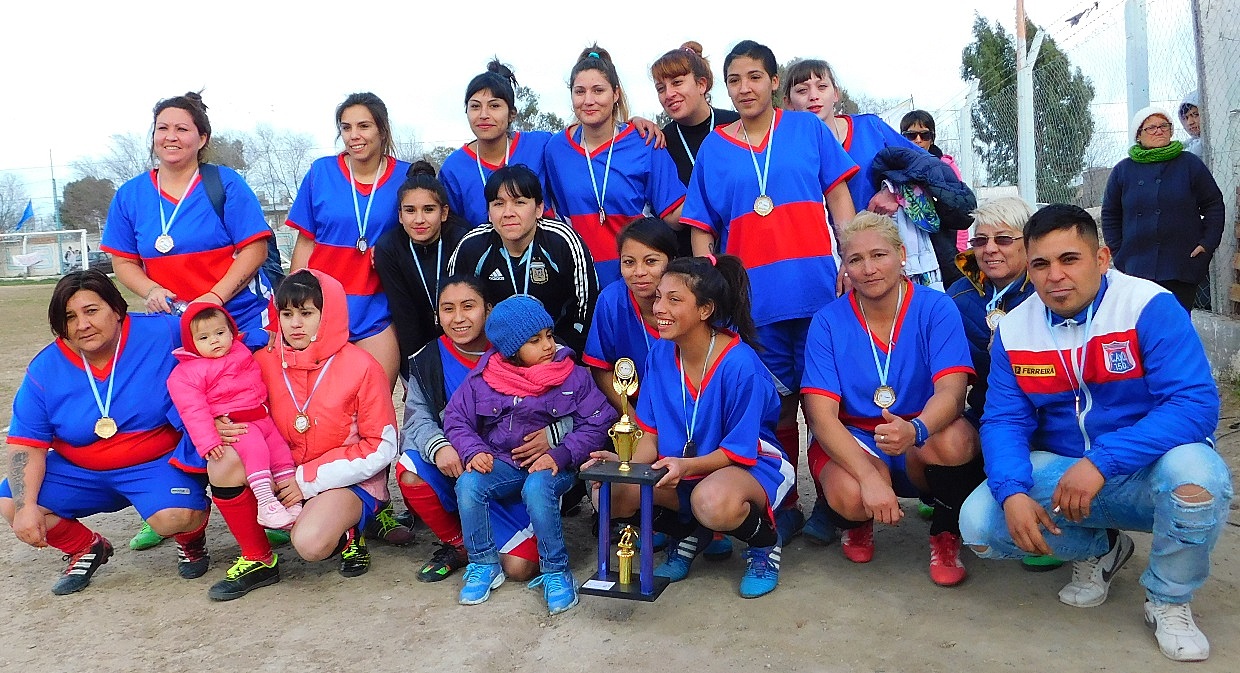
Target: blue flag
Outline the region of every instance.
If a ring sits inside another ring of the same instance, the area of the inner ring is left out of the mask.
[[[15,231],[20,231],[24,223],[34,217],[32,202],[29,199],[26,207],[14,230]]]

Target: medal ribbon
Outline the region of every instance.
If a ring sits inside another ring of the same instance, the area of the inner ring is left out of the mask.
[[[352,158],[347,158],[346,167],[348,171],[350,188],[355,214],[355,219],[359,232],[359,239],[365,239],[368,226],[369,217],[378,187],[378,180],[381,174],[384,162],[381,158],[372,183],[372,190],[363,216],[359,206],[357,187],[352,169]]]
[[[987,314],[996,309],[1003,297],[1010,289],[1016,285],[1016,281],[1013,281],[1001,290],[997,290],[993,298],[988,301],[985,310]]]
[[[297,401],[285,368],[281,369],[282,376],[292,402],[299,415],[306,415],[306,411],[312,398],[334,360],[334,354],[324,365],[319,374],[304,405],[299,405]]]
[[[677,357],[679,368],[681,374],[680,379],[682,395],[682,408],[689,420],[686,425],[687,437],[686,446],[693,441],[700,399],[704,389],[705,379],[710,358],[713,352],[717,333],[712,330],[708,351],[705,358],[701,378],[699,384],[698,396],[694,399],[691,416],[688,409],[688,402],[687,387],[685,381],[687,374],[685,373],[683,359],[679,353]],[[682,457],[686,457],[682,449]]]
[[[528,295],[528,289],[530,277],[530,263],[534,244],[532,240],[518,263],[525,266],[524,290],[518,290],[516,281],[514,268],[511,261],[512,257],[507,251],[501,247],[503,257],[506,262],[508,267],[510,280],[513,286],[514,294],[524,294]]]
[[[591,152],[587,146],[584,134],[584,127],[581,128],[580,143],[585,152],[585,156],[595,198],[600,213],[605,213],[604,203],[610,171],[610,166],[612,158],[612,152],[614,149],[617,132],[615,125],[613,123],[613,133],[611,143],[608,149],[601,195],[600,194],[592,163]]]
[[[475,153],[477,166],[482,183],[485,190],[485,185],[487,181],[487,177],[485,174],[480,156],[481,147],[481,143],[479,140],[479,151]],[[510,160],[510,140],[506,133],[505,135],[505,157],[503,162],[500,167],[506,166]]]
[[[112,401],[116,370],[118,363],[121,335],[117,334],[117,344],[112,361],[112,369],[109,374],[106,400],[100,396],[99,390],[91,370],[91,366],[83,353],[79,350],[79,354],[82,358],[86,376],[102,418],[110,418],[110,406]]]
[[[438,247],[437,260],[435,270],[435,276],[436,284],[434,297],[432,297],[430,289],[420,262],[416,253],[412,240],[409,241],[409,247],[414,263],[415,269],[417,270],[427,296],[429,304],[437,322],[436,298],[439,292],[440,277],[442,266],[443,238],[441,233],[438,243]]]
[[[1091,331],[1094,314],[1094,306],[1092,302],[1088,308],[1084,325],[1084,338],[1079,350],[1079,358],[1077,347],[1073,347],[1071,352],[1072,370],[1076,377],[1076,383],[1070,382],[1076,403],[1076,413],[1079,419],[1081,413],[1080,404],[1080,392],[1084,385],[1083,381],[1086,350]],[[1048,329],[1058,356],[1064,368],[1068,370],[1068,365],[1059,346],[1056,336],[1051,311],[1047,308],[1046,319]]]
[[[870,332],[868,321],[865,315],[863,302],[858,297],[858,305],[861,311],[867,339],[871,348],[880,383],[880,387],[887,386],[892,354],[894,350],[894,333],[899,317],[904,295],[904,285],[905,281],[901,279],[898,289],[898,300],[889,336],[885,364],[880,363],[876,344]]]
[[[199,170],[196,169],[185,191],[177,203],[170,217],[166,217],[165,213],[163,192],[161,183],[159,170],[156,170],[157,198],[159,206],[161,221],[161,236],[168,236],[170,228],[187,196],[193,188],[199,176]]]
[[[694,155],[688,144],[686,139],[682,131],[679,123],[673,123],[676,129],[682,144],[691,163],[691,167],[696,165]],[[713,106],[710,110],[709,126],[707,133],[714,129],[714,120],[715,118]]]
[[[769,168],[773,145],[773,132],[776,116],[774,111],[772,111],[772,119],[770,129],[768,133],[766,151],[765,164],[764,168],[759,168],[758,161],[753,147],[744,124],[743,120],[740,122],[741,130],[745,138],[753,163],[757,177],[760,194],[760,196],[767,196],[767,184],[769,176]]]

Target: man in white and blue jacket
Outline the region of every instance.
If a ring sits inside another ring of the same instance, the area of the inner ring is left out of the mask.
[[[1029,274],[1037,294],[1006,315],[995,334],[981,437],[988,479],[964,503],[960,519],[963,541],[983,558],[1020,558],[1028,554],[1051,554],[1074,563],[1072,581],[1059,592],[1060,602],[1080,608],[1103,604],[1114,576],[1135,551],[1126,529],[1153,532],[1152,550],[1140,583],[1146,589],[1145,616],[1165,656],[1180,661],[1205,660],[1210,644],[1193,621],[1190,600],[1209,575],[1210,555],[1226,521],[1232,489],[1228,467],[1214,449],[1212,436],[1221,403],[1201,344],[1188,317],[1170,293],[1151,282],[1110,270],[1111,251],[1100,245],[1096,223],[1082,208],[1052,204],[1035,213],[1024,228]]]

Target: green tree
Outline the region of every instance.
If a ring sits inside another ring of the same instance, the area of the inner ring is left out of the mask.
[[[1072,202],[1084,166],[1084,158],[1094,132],[1094,121],[1089,108],[1095,93],[1091,83],[1048,36],[1044,41],[1034,66],[1034,126],[1036,154],[1037,199],[1041,202]],[[1017,119],[1015,42],[1000,23],[988,24],[984,18],[976,14],[973,29],[974,41],[962,53],[961,76],[979,81],[979,98],[971,113],[975,135],[991,184],[1015,184],[1017,176]],[[1027,22],[1026,32],[1031,42],[1039,29]]]
[[[441,168],[444,162],[449,155],[457,149],[456,147],[440,145],[435,147],[423,155],[423,158],[434,166],[437,171]]]
[[[61,210],[61,219],[65,229],[84,229],[91,233],[99,234],[106,219],[109,206],[116,190],[112,182],[106,179],[87,176],[69,183],[64,188]]]
[[[215,133],[212,138],[204,157],[206,162],[226,166],[243,173],[249,167],[245,157],[245,148],[243,139],[239,136],[223,133]]]
[[[540,98],[531,88],[524,86],[518,86],[515,92],[517,115],[511,126],[512,130],[523,131],[541,130],[554,133],[566,129],[566,122],[555,113],[540,111]]]

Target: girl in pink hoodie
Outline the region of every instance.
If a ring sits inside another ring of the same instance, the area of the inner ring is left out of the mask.
[[[293,479],[295,470],[289,446],[277,430],[267,407],[267,389],[263,382],[260,368],[239,336],[236,324],[224,308],[206,302],[195,302],[188,306],[181,319],[182,347],[172,351],[179,362],[168,378],[168,390],[197,452],[209,461],[222,458],[224,442],[216,428],[215,419],[225,415],[235,422],[249,423],[255,431],[240,436],[234,446],[245,469],[246,479],[258,502],[257,522],[264,527],[276,529],[291,528],[301,510],[300,503],[285,507],[275,495],[273,485]]]

